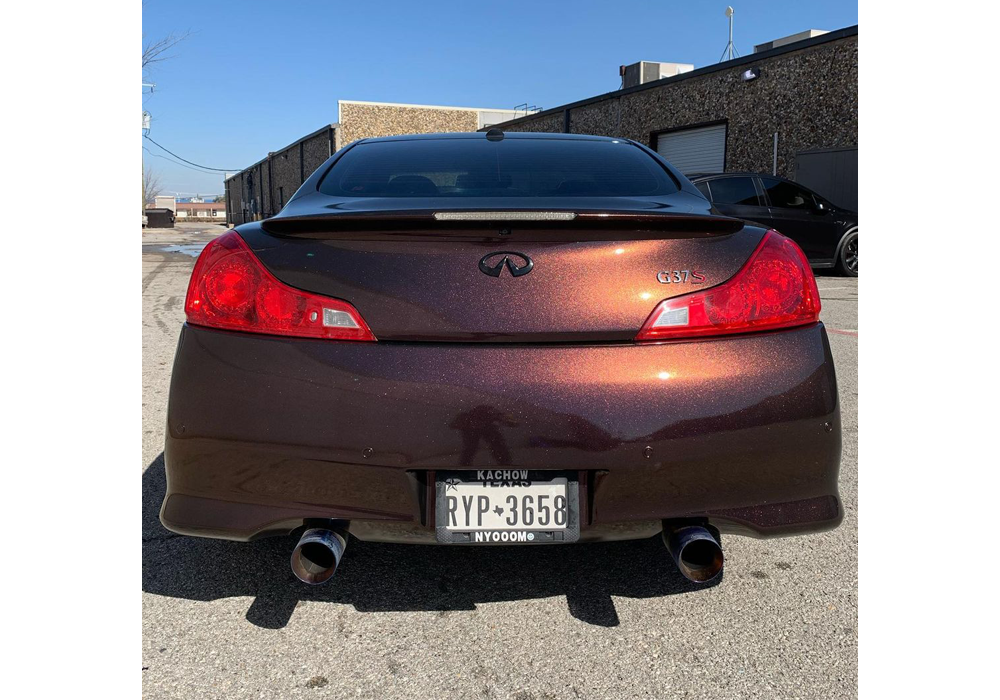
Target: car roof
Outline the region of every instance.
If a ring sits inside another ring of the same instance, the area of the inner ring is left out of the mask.
[[[686,175],[688,179],[693,181],[711,178],[730,177],[764,177],[782,180],[787,180],[786,178],[768,173],[752,172],[744,172],[706,173],[695,173]]]
[[[364,143],[417,140],[475,140],[486,139],[488,132],[478,131],[476,132],[457,132],[414,134],[408,134],[360,139],[358,143]],[[631,139],[581,134],[576,134],[544,132],[504,132],[504,139],[513,139],[517,140],[528,139],[618,142],[631,142]]]

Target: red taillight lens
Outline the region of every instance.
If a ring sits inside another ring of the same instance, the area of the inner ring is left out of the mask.
[[[235,231],[230,231],[208,244],[196,263],[188,289],[185,308],[188,322],[197,325],[256,333],[341,340],[376,341],[375,337],[356,309],[346,302],[295,289],[279,281],[267,270]]]
[[[662,301],[653,311],[635,339],[641,341],[720,335],[791,327],[817,322],[820,310],[820,301],[815,279],[804,254],[793,241],[772,230],[767,232],[749,260],[737,274],[725,283],[706,290]]]

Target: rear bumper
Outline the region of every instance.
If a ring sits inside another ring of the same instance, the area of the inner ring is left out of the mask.
[[[833,362],[823,325],[801,329],[704,341],[607,346],[367,343],[336,342],[255,336],[184,326],[172,375],[165,454],[167,491],[161,512],[162,524],[178,533],[241,540],[288,532],[313,519],[350,520],[352,534],[367,540],[433,542],[433,473],[439,469],[488,469],[500,466],[581,471],[581,540],[622,539],[655,535],[663,518],[705,517],[723,532],[763,537],[835,528],[843,516],[836,486],[841,452],[840,416]]]

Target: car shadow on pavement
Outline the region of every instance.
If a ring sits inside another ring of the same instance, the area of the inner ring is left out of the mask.
[[[705,586],[691,584],[678,573],[658,536],[644,540],[549,547],[472,547],[382,544],[351,540],[336,576],[325,586],[311,587],[299,582],[290,571],[289,558],[296,541],[293,536],[269,538],[247,543],[178,536],[164,529],[157,516],[166,489],[162,452],[143,473],[143,591],[152,594],[201,601],[238,596],[256,596],[247,613],[247,620],[257,626],[276,629],[286,626],[299,600],[351,604],[358,612],[472,610],[480,603],[532,599],[565,595],[570,615],[586,623],[610,627],[620,622],[611,596],[647,598],[704,590]]]

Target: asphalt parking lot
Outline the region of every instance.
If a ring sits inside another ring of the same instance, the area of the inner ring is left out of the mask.
[[[180,224],[176,229],[143,232],[143,576],[143,688],[145,697],[468,698],[824,698],[855,697],[857,681],[857,279],[822,275],[818,280],[837,368],[843,416],[844,448],[840,485],[847,516],[839,529],[819,535],[772,540],[725,538],[726,568],[722,583],[700,590],[689,585],[675,570],[660,540],[542,548],[450,548],[352,542],[333,583],[313,589],[295,581],[288,567],[292,538],[236,543],[176,536],[162,528],[157,517],[165,486],[162,451],[170,372],[194,255],[222,226]]]

